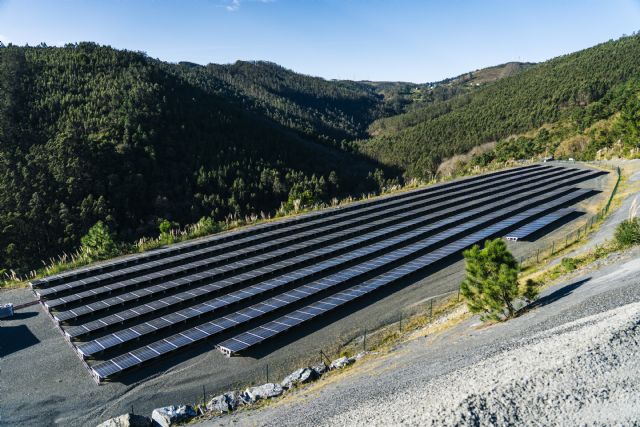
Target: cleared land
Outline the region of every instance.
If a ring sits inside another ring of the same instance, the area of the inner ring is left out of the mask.
[[[26,335],[19,333],[10,334],[11,329],[5,330],[4,326],[24,326],[36,339],[19,344],[12,352],[3,352],[3,376],[0,382],[5,400],[0,404],[4,420],[20,421],[23,425],[55,423],[70,425],[89,424],[129,410],[133,404],[135,412],[148,413],[155,407],[173,403],[199,400],[205,384],[208,393],[244,386],[252,382],[265,382],[266,364],[273,378],[279,378],[301,363],[317,362],[319,348],[331,353],[339,348],[340,343],[347,342],[362,333],[363,329],[372,329],[383,323],[396,320],[401,311],[410,312],[421,301],[456,289],[460,278],[460,263],[454,263],[424,277],[415,277],[405,281],[387,293],[379,294],[376,299],[351,306],[349,310],[337,311],[330,321],[320,322],[264,349],[263,354],[227,359],[217,352],[211,352],[212,342],[188,350],[166,362],[133,372],[122,382],[96,387],[51,322],[35,306],[20,312],[21,317],[1,324],[7,337],[16,342],[21,342]],[[17,301],[30,297],[24,289],[0,294],[2,301]],[[590,188],[606,189],[610,182],[610,175],[589,182]],[[533,244],[519,245],[515,252],[528,253]],[[87,408],[79,413],[76,408]]]

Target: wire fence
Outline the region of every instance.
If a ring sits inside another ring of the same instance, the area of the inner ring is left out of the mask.
[[[621,169],[617,166],[605,164],[600,164],[601,167],[614,170],[617,175],[616,181],[610,195],[602,209],[595,214],[587,218],[584,224],[560,237],[552,240],[550,244],[544,247],[536,249],[536,252],[526,257],[519,258],[521,268],[526,268],[537,264],[551,258],[556,254],[573,245],[588,234],[607,214],[610,210],[611,204],[618,190],[621,179]]]
[[[321,365],[327,367],[335,360],[341,357],[351,357],[363,352],[367,352],[378,349],[387,344],[393,344],[404,334],[426,325],[440,315],[450,302],[460,300],[459,289],[426,298],[423,301],[396,309],[377,321],[356,327],[344,332],[331,343],[326,344],[306,353],[276,361],[262,362],[258,359],[253,369],[240,369],[234,379],[228,379],[227,384],[221,388],[221,384],[206,383],[193,388],[193,402],[195,407],[199,406],[204,407],[210,399],[227,391],[234,390],[241,392],[247,388],[267,383],[280,383],[287,375],[300,368]],[[132,414],[135,408],[131,406]]]

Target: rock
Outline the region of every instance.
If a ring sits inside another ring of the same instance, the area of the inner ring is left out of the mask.
[[[363,352],[360,352],[353,357],[354,361],[357,361],[361,359],[368,354],[370,353],[366,351],[361,351]]]
[[[283,388],[278,384],[271,383],[267,383],[260,386],[248,388],[245,391],[242,395],[242,400],[247,404],[252,404],[256,402],[261,399],[266,399],[275,397],[281,395],[283,392]]]
[[[240,402],[240,393],[233,391],[228,392],[213,398],[207,403],[206,407],[208,411],[214,411],[222,413],[226,413],[232,411],[236,409]]]
[[[324,363],[320,363],[320,364],[312,366],[311,369],[315,372],[317,377],[318,377],[324,374],[327,370],[327,365]]]
[[[356,360],[353,358],[342,357],[333,361],[332,361],[329,367],[330,370],[337,369],[342,369],[347,366],[353,363]]]
[[[165,407],[154,409],[152,413],[152,419],[162,427],[169,427],[177,423],[185,421],[196,416],[196,412],[190,405],[182,405],[177,407],[172,405],[172,406]]]
[[[152,421],[147,417],[140,415],[136,415],[129,413],[116,417],[112,418],[98,425],[97,427],[149,427],[152,425]]]
[[[293,387],[299,384],[305,383],[316,379],[318,374],[311,368],[305,367],[306,368],[301,368],[295,371],[286,377],[281,383],[281,387],[288,389]]]

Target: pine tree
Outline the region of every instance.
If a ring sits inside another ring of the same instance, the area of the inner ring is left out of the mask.
[[[500,238],[486,241],[483,250],[476,244],[471,249],[464,251],[466,277],[460,286],[461,293],[466,300],[471,313],[480,313],[482,320],[494,320],[498,321],[515,316],[517,311],[514,305],[514,301],[521,298],[530,301],[536,298],[537,294],[535,282],[529,280],[522,288],[518,282],[519,267],[516,260],[508,250],[504,241]]]
[[[90,228],[86,235],[81,238],[81,252],[91,260],[98,260],[112,257],[118,254],[118,250],[109,229],[102,221],[98,221],[95,225]]]

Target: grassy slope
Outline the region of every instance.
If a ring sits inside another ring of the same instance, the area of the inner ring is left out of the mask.
[[[358,145],[363,152],[385,163],[400,166],[411,176],[427,176],[435,171],[442,160],[468,151],[475,146],[536,128],[546,123],[552,123],[572,115],[578,110],[584,109],[629,80],[640,77],[640,37],[632,36],[601,44],[588,49],[532,66],[517,74],[486,85],[471,93],[462,94],[418,110],[386,120],[393,131],[367,140],[359,141]]]

